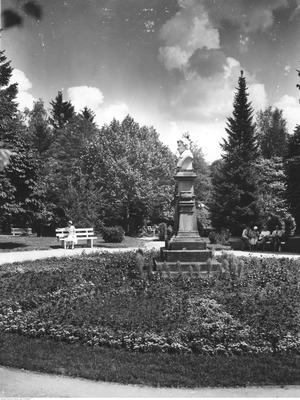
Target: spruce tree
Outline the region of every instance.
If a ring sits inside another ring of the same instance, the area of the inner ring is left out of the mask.
[[[0,140],[3,144],[5,148],[12,150],[14,154],[10,158],[10,162],[0,173],[0,225],[3,231],[7,230],[10,224],[17,224],[20,226],[30,225],[33,219],[38,206],[38,197],[35,192],[37,175],[37,166],[35,156],[32,151],[26,137],[26,128],[18,112],[16,100],[17,92],[17,84],[10,84],[13,69],[6,57],[4,51],[0,51]]]
[[[255,125],[253,122],[253,109],[248,99],[248,95],[245,77],[242,70],[239,78],[237,91],[235,95],[233,107],[233,115],[228,118],[226,130],[228,137],[221,145],[223,152],[219,171],[214,175],[213,182],[214,191],[211,208],[213,224],[217,229],[228,228],[234,234],[240,234],[242,229],[242,225],[254,223],[258,217],[258,210],[256,193],[257,189],[252,165],[259,155],[257,139],[255,131]]]
[[[285,163],[286,167],[287,181],[286,183],[288,204],[293,215],[296,221],[297,227],[297,232],[300,233],[300,182],[299,178],[300,174],[300,125],[297,125],[294,131],[293,135],[290,136],[288,144],[287,158]]]
[[[71,103],[70,101],[63,101],[63,95],[61,91],[59,91],[58,94],[55,99],[50,102],[50,104],[52,108],[50,112],[51,115],[50,122],[54,129],[62,129],[66,123],[70,122],[75,115],[74,107]]]

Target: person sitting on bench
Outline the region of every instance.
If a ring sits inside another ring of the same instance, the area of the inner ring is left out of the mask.
[[[245,226],[244,230],[243,228],[242,236],[241,238],[243,243],[243,247],[242,250],[249,250],[251,249],[251,245],[250,241],[251,237],[251,230],[249,226]]]
[[[264,249],[265,251],[266,243],[270,237],[271,233],[268,229],[266,225],[264,225],[261,232],[260,232],[258,240],[258,247],[262,249],[263,251]]]
[[[74,245],[77,244],[77,239],[75,226],[73,225],[72,221],[68,221],[68,235],[66,239],[66,248],[68,248],[68,245],[72,247],[69,248],[74,249]]]
[[[279,225],[276,225],[276,227],[274,231],[273,230],[271,237],[272,235],[272,242],[274,251],[281,251],[281,240],[282,240],[284,235],[284,231],[282,229],[281,230]]]

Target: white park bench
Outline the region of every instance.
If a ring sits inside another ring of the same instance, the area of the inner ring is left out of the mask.
[[[26,235],[32,235],[32,228],[20,228],[14,227],[16,228],[11,228],[11,234],[14,236],[21,235],[19,236]]]
[[[93,243],[94,239],[98,239],[97,238],[94,233],[94,229],[92,228],[75,228],[76,232],[77,241],[87,241],[87,243],[92,249],[93,247]],[[66,242],[66,240],[68,236],[68,228],[57,228],[56,231],[56,239],[64,243],[64,248],[66,249],[67,240]]]

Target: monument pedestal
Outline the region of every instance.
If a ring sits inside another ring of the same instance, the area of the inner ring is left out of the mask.
[[[197,226],[197,220],[195,200],[194,189],[194,181],[197,176],[192,169],[191,170],[179,171],[174,177],[177,183],[176,205],[174,219],[174,235],[169,242],[167,247],[161,248],[161,262],[157,263],[158,267],[171,273],[178,272],[183,273],[187,272],[206,273],[210,270],[217,269],[218,263],[212,261],[212,252],[206,248],[206,242],[200,237]]]

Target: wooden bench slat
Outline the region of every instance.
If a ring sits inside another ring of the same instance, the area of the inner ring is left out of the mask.
[[[91,247],[93,247],[93,240],[97,238],[94,232],[94,228],[75,228],[76,236],[77,241],[83,240],[90,241]],[[56,231],[56,235],[57,239],[64,243],[64,247],[66,248],[67,236],[68,238],[69,230],[66,228],[57,228]]]

